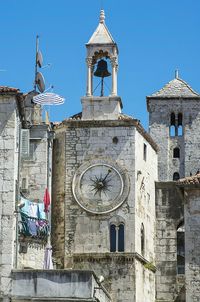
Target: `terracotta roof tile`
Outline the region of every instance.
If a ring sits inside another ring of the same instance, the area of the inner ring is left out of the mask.
[[[182,179],[181,179],[178,181],[177,182],[178,185],[187,185],[196,184],[200,184],[200,173],[197,174],[193,176],[187,177],[186,177]]]
[[[18,90],[20,89],[11,87],[5,86],[0,86],[0,93],[11,92],[17,93],[20,91]]]

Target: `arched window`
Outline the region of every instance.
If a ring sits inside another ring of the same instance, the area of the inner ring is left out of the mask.
[[[182,113],[178,113],[178,126],[182,126]]]
[[[112,252],[116,252],[116,226],[113,224],[111,224],[110,227],[110,251]]]
[[[182,136],[183,134],[183,117],[182,113],[178,113],[177,117],[177,119],[175,114],[173,111],[170,116],[170,135],[171,137],[176,136]]]
[[[175,172],[173,175],[173,181],[176,181],[180,179],[180,176],[178,172]]]
[[[171,113],[170,122],[171,127],[172,125],[175,126],[175,113],[173,112]]]
[[[141,254],[144,254],[145,246],[145,235],[144,226],[142,222],[141,227]]]
[[[124,250],[124,224],[120,224],[118,227],[118,252],[123,252]]]
[[[120,225],[112,224],[110,226],[110,252],[124,252],[124,224],[122,223],[118,224]]]
[[[178,136],[182,136],[183,134],[183,127],[182,122],[183,116],[182,118],[182,113],[178,113]]]
[[[172,137],[176,136],[176,127],[174,126],[170,126],[170,137]]]
[[[173,158],[180,158],[180,149],[177,147],[173,149]]]
[[[185,235],[184,222],[183,222],[178,226],[177,231],[177,274],[185,274]]]
[[[176,135],[176,124],[175,117],[175,113],[173,113],[175,112],[171,113],[170,120],[170,136],[172,137]]]

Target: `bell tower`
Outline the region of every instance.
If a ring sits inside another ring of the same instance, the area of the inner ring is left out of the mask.
[[[149,112],[149,131],[152,138],[159,145],[158,160],[158,167],[159,181],[175,181],[186,176],[188,176],[196,174],[200,167],[199,162],[199,148],[197,136],[197,129],[199,129],[200,123],[200,111],[199,109],[200,95],[195,91],[183,80],[178,76],[178,72],[176,70],[175,78],[168,83],[160,90],[147,97],[147,108]]]
[[[118,49],[117,45],[111,35],[105,23],[105,15],[104,10],[100,10],[100,19],[97,28],[86,45],[87,53],[86,63],[87,65],[87,83],[86,96],[81,99],[82,105],[82,120],[116,120],[121,112],[122,106],[121,98],[117,95],[117,82],[118,60]],[[93,79],[94,75],[101,78],[101,92],[99,97],[93,95]],[[104,77],[112,76],[112,81],[110,95],[104,97]],[[110,62],[112,69],[111,73],[107,69],[107,59]],[[96,64],[97,66],[96,72],[94,71]]]

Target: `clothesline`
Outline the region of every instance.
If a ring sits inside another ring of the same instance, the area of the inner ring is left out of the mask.
[[[49,223],[47,219],[47,214],[45,211],[45,204],[42,202],[34,202],[21,196],[19,206],[19,211],[20,215],[19,220],[19,234],[21,234],[28,237],[33,237],[41,239],[46,239],[49,233],[49,229],[50,229]]]

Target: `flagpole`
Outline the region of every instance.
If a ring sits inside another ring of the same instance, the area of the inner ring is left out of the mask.
[[[52,192],[49,181],[50,173],[49,174],[50,170],[50,155],[52,155],[52,152],[50,152],[51,144],[51,138],[49,130],[47,133],[48,137],[47,138],[47,189],[50,196],[50,200],[49,211],[47,212],[47,216],[49,223],[49,228],[48,241],[48,245],[51,246],[51,210]]]

